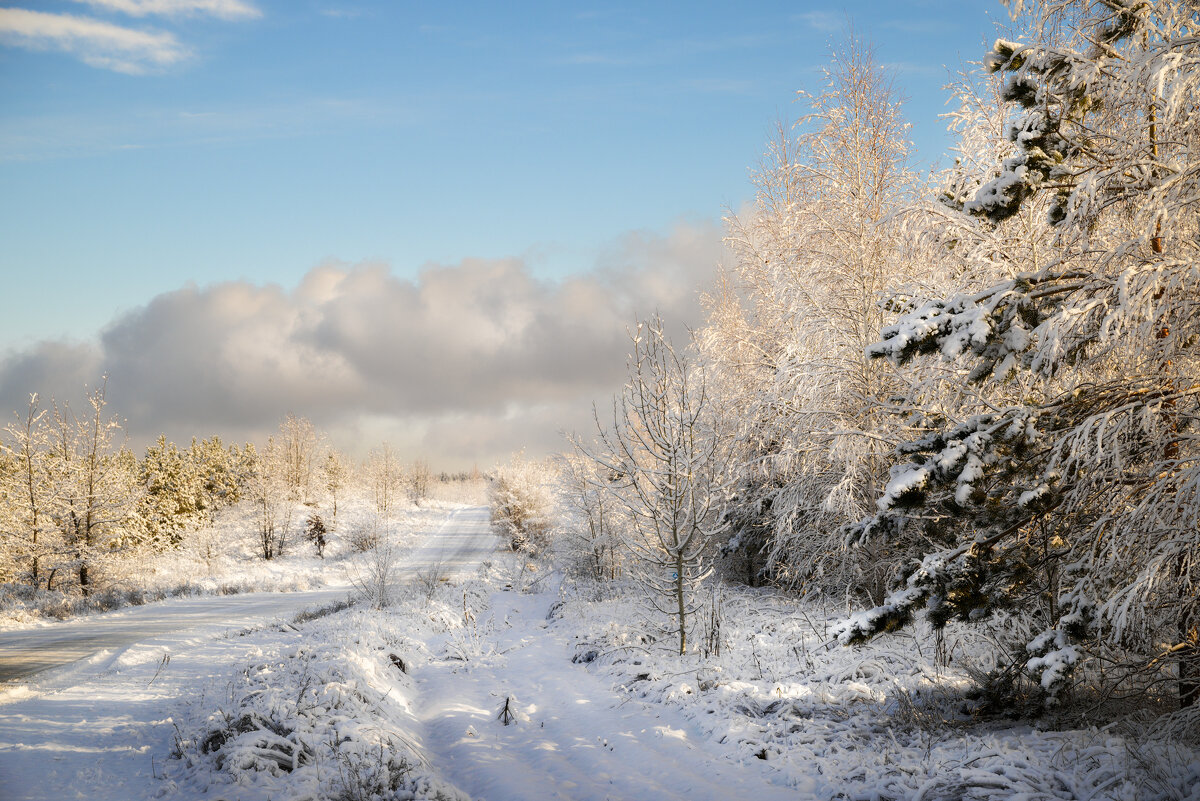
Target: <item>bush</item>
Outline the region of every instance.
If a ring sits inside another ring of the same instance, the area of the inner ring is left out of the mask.
[[[552,538],[557,512],[555,489],[558,478],[556,472],[545,463],[527,461],[518,453],[508,464],[497,469],[489,487],[492,525],[497,534],[505,538],[512,550],[538,555],[548,546]]]

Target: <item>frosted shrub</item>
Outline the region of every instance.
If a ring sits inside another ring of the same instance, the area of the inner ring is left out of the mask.
[[[512,550],[539,554],[549,545],[554,531],[558,505],[554,490],[558,478],[552,467],[545,463],[526,460],[521,454],[516,454],[508,464],[497,469],[489,488],[489,501],[491,508],[491,519],[494,530],[507,541]]]

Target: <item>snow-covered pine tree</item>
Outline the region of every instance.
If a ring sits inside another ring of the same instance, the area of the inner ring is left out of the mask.
[[[908,462],[894,469],[874,516],[855,528],[852,537],[864,543],[918,527],[939,547],[909,571],[901,587],[875,608],[843,623],[838,634],[846,644],[905,623],[918,607],[927,606],[934,622],[975,618],[998,606],[1020,604],[1041,617],[1045,630],[1028,644],[1024,665],[1053,699],[1095,643],[1121,650],[1129,674],[1150,686],[1173,663],[1182,707],[1200,701],[1200,533],[1200,442],[1196,441],[1200,271],[1197,217],[1200,173],[1200,24],[1194,3],[1177,0],[1067,0],[1036,4],[1028,42],[998,41],[987,58],[989,68],[1005,76],[1004,96],[1016,106],[1009,135],[1016,150],[965,205],[963,211],[1000,224],[1032,200],[1047,196],[1056,237],[1054,258],[991,286],[927,303],[885,329],[868,354],[902,364],[921,353],[969,361],[971,377],[983,383],[1018,376],[1028,382],[1025,397],[997,405],[900,448]]]
[[[225,447],[219,436],[215,435],[201,441],[193,438],[189,453],[193,468],[201,483],[200,492],[200,507],[209,521],[222,508],[236,504],[241,498],[242,486],[239,474],[239,464],[242,458],[240,450],[235,446]]]
[[[187,531],[199,525],[204,518],[201,478],[189,453],[183,451],[160,435],[154,444],[148,447],[141,463],[141,480],[145,493],[139,505],[139,513],[149,540],[160,548],[178,546]]]

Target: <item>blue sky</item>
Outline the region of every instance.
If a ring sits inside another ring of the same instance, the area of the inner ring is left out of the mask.
[[[950,143],[941,120],[947,69],[979,56],[1006,13],[1000,3],[951,1],[807,3],[429,3],[334,0],[6,0],[0,11],[0,262],[8,302],[0,319],[0,363],[4,398],[111,369],[113,343],[179,337],[148,326],[159,308],[187,297],[233,327],[264,304],[318,303],[304,284],[315,276],[341,286],[367,286],[359,271],[389,276],[388,291],[424,293],[445,276],[520,284],[541,301],[559,303],[572,279],[630,296],[613,306],[629,313],[674,302],[657,295],[644,302],[627,289],[658,269],[663,280],[692,281],[682,262],[719,259],[720,216],[751,198],[750,174],[776,117],[796,117],[795,90],[816,90],[829,47],[850,25],[877,46],[877,60],[896,69],[921,161],[933,164]],[[160,420],[162,426],[229,425],[240,416]],[[512,417],[514,404],[497,398],[490,414]],[[477,306],[485,316],[498,306],[485,298]],[[73,353],[71,370],[53,361]]]
[[[748,174],[776,115],[795,115],[794,90],[813,86],[831,38],[849,21],[877,45],[879,61],[897,64],[921,156],[934,160],[948,144],[942,130],[944,67],[977,55],[999,5],[963,2],[581,4],[278,2],[246,0],[230,19],[203,13],[133,15],[80,2],[35,2],[24,7],[171,35],[184,55],[175,63],[141,65],[144,75],[91,66],[69,51],[25,48],[9,34],[0,50],[0,265],[10,291],[33,301],[8,310],[0,325],[0,344],[17,345],[48,336],[88,336],[120,311],[185,283],[240,279],[291,284],[322,259],[384,259],[399,273],[433,262],[526,255],[546,276],[587,267],[610,241],[629,230],[662,230],[680,218],[714,218],[749,197]]]

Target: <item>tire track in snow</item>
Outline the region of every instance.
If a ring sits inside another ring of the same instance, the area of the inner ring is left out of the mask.
[[[428,753],[439,772],[465,792],[488,801],[671,799],[726,801],[731,798],[753,798],[757,801],[797,798],[797,790],[772,783],[772,770],[765,764],[732,763],[692,725],[670,709],[631,700],[571,660],[572,650],[547,627],[545,616],[552,597],[502,593],[493,597],[494,630],[488,633],[488,621],[477,622],[478,638],[469,631],[452,632],[431,645],[444,648],[442,657],[428,661],[417,673],[423,703],[417,713],[425,728]],[[514,695],[520,720],[506,727],[497,718],[507,696]]]

